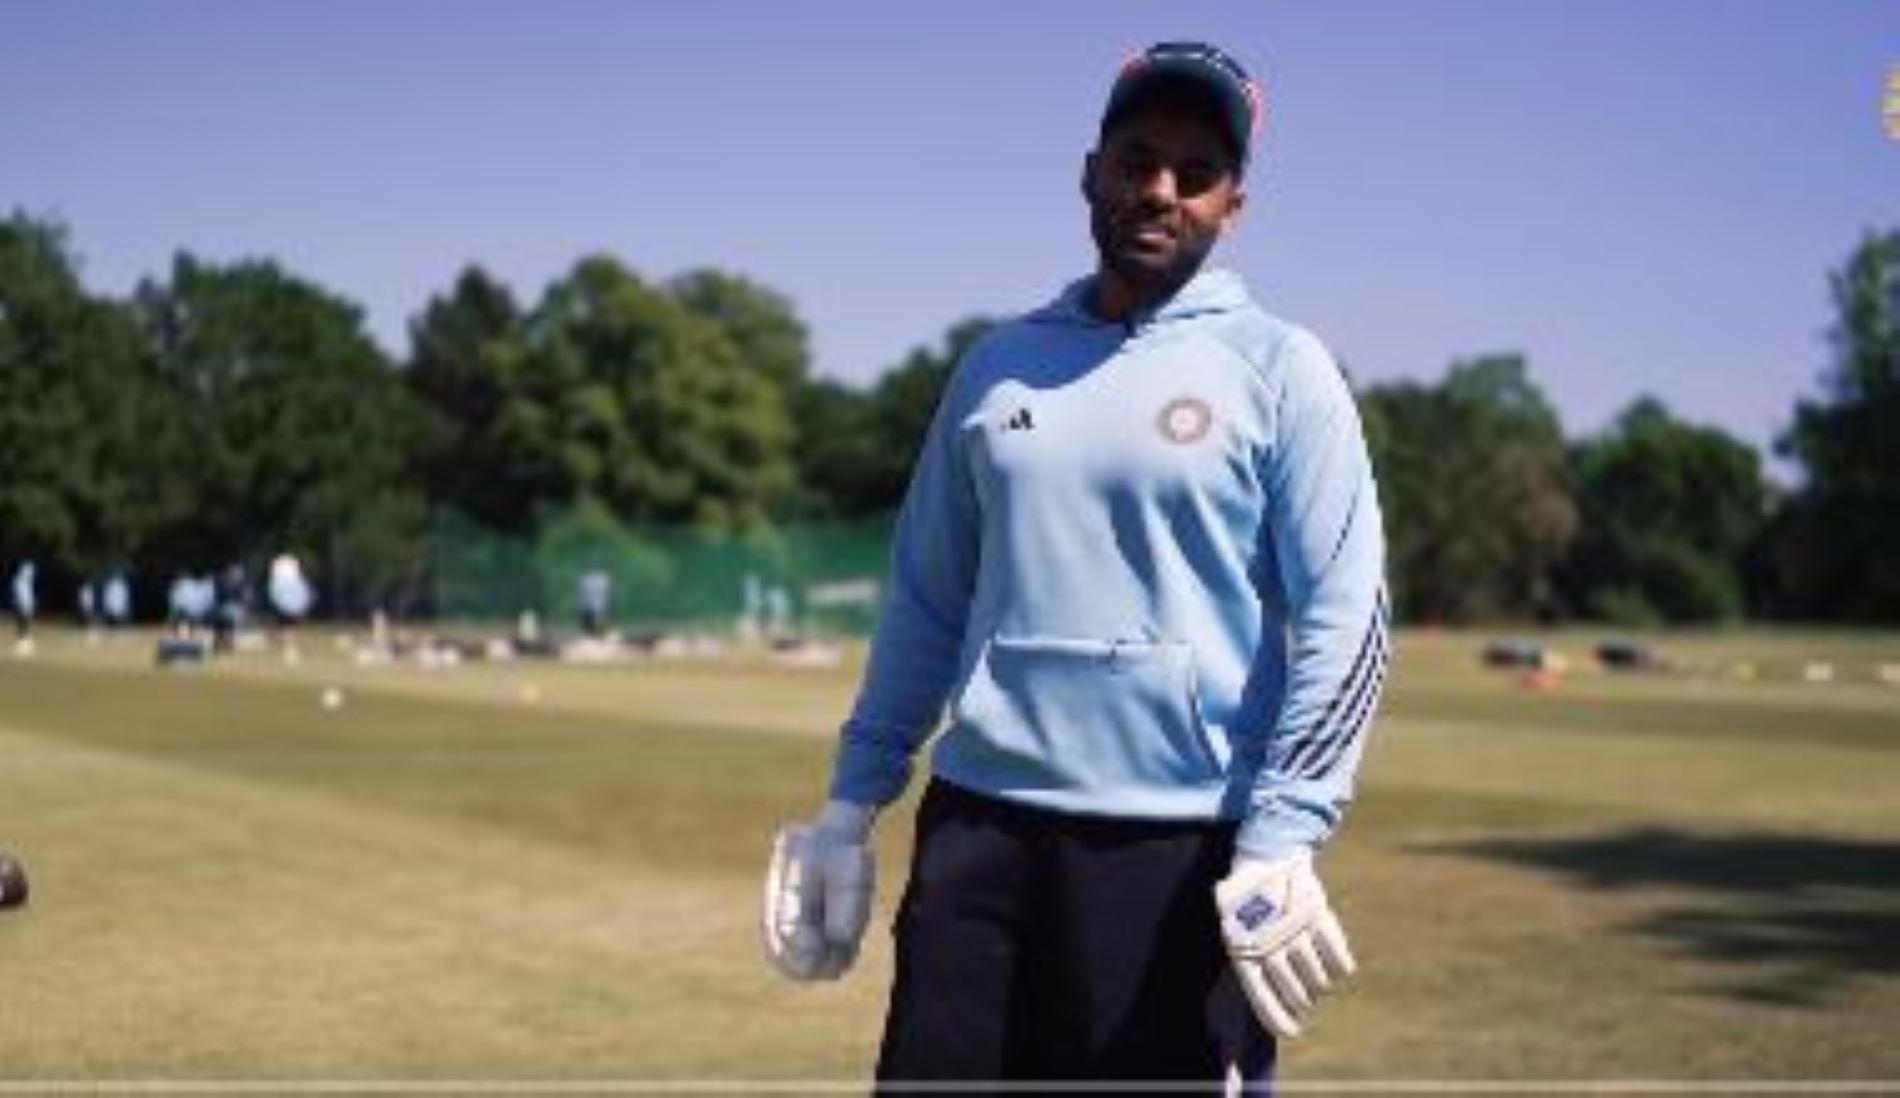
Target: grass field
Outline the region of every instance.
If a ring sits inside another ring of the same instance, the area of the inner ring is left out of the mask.
[[[603,668],[524,663],[451,669],[357,668],[325,644],[292,669],[261,653],[183,672],[153,669],[148,638],[95,648],[53,632],[30,662],[0,657],[0,847],[22,856],[32,875],[32,903],[0,918],[0,1080],[860,1080],[868,1072],[889,972],[888,923],[909,838],[906,812],[881,833],[885,881],[865,960],[843,984],[795,987],[770,976],[757,947],[758,878],[771,829],[815,808],[855,669],[791,670],[752,656]],[[1363,964],[1362,976],[1283,1057],[1285,1078],[1299,1080],[1900,1080],[1900,689],[1876,681],[1875,666],[1900,661],[1900,636],[1739,632],[1661,638],[1686,671],[1663,675],[1573,675],[1541,691],[1478,665],[1479,636],[1405,634],[1357,805],[1322,865]],[[1804,683],[1799,667],[1817,657],[1836,664],[1836,682]],[[318,704],[329,683],[347,692],[340,710]],[[1576,633],[1553,641],[1581,654],[1593,637]]]

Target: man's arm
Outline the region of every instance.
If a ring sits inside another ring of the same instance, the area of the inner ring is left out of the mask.
[[[1380,696],[1390,655],[1389,614],[1384,582],[1385,550],[1380,507],[1358,413],[1345,379],[1321,343],[1300,331],[1283,346],[1284,385],[1279,406],[1276,454],[1269,475],[1269,526],[1291,633],[1284,702],[1268,738],[1264,763],[1254,785],[1238,845],[1246,855],[1264,859],[1316,848],[1333,832],[1350,800],[1367,730]]]
[[[1351,975],[1357,965],[1315,867],[1314,853],[1338,824],[1352,786],[1389,657],[1388,616],[1383,580],[1384,552],[1380,510],[1357,412],[1342,375],[1317,339],[1298,332],[1281,348],[1282,382],[1274,456],[1266,479],[1270,496],[1267,520],[1291,634],[1286,693],[1251,794],[1232,869],[1214,892],[1224,940],[1241,985],[1262,1025],[1281,1038],[1297,1037],[1320,996]]]
[[[878,808],[899,796],[908,780],[915,752],[935,727],[957,672],[980,539],[975,501],[961,456],[954,399],[946,394],[927,435],[898,519],[886,598],[858,699],[841,733],[828,804],[810,823],[783,828],[775,839],[766,877],[762,935],[768,959],[787,977],[799,981],[838,979],[852,966],[869,917],[875,886],[875,862],[869,839]]]
[[[937,724],[957,674],[975,579],[980,538],[978,509],[959,438],[962,415],[952,382],[929,428],[896,524],[886,595],[859,695],[842,730],[831,788],[832,799],[879,806],[897,798],[907,783],[915,753]]]

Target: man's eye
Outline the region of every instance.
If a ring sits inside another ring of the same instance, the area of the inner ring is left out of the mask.
[[[1126,180],[1142,180],[1154,173],[1160,167],[1155,157],[1136,152],[1123,153],[1118,162],[1119,174]]]
[[[1221,173],[1219,168],[1214,165],[1203,162],[1192,162],[1178,166],[1176,170],[1176,185],[1180,193],[1186,196],[1197,196],[1212,189],[1218,184]]]

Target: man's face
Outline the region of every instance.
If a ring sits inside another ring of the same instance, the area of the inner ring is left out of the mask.
[[[1091,210],[1091,229],[1104,273],[1122,282],[1136,297],[1147,301],[1172,292],[1195,273],[1220,237],[1236,218],[1245,200],[1233,155],[1213,122],[1198,112],[1157,105],[1139,110],[1117,123],[1084,162],[1083,190]]]

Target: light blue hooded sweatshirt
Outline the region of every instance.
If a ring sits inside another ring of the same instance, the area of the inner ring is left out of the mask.
[[[1113,323],[1089,312],[1092,279],[1074,283],[1050,305],[990,332],[959,363],[927,435],[897,525],[887,592],[864,680],[841,736],[831,793],[837,799],[881,806],[901,795],[917,752],[951,710],[930,757],[934,775],[979,794],[1065,813],[1128,819],[1241,821],[1240,849],[1267,858],[1323,843],[1347,803],[1389,657],[1381,515],[1358,415],[1345,378],[1317,338],[1258,309],[1235,274],[1208,269],[1151,312]]]

